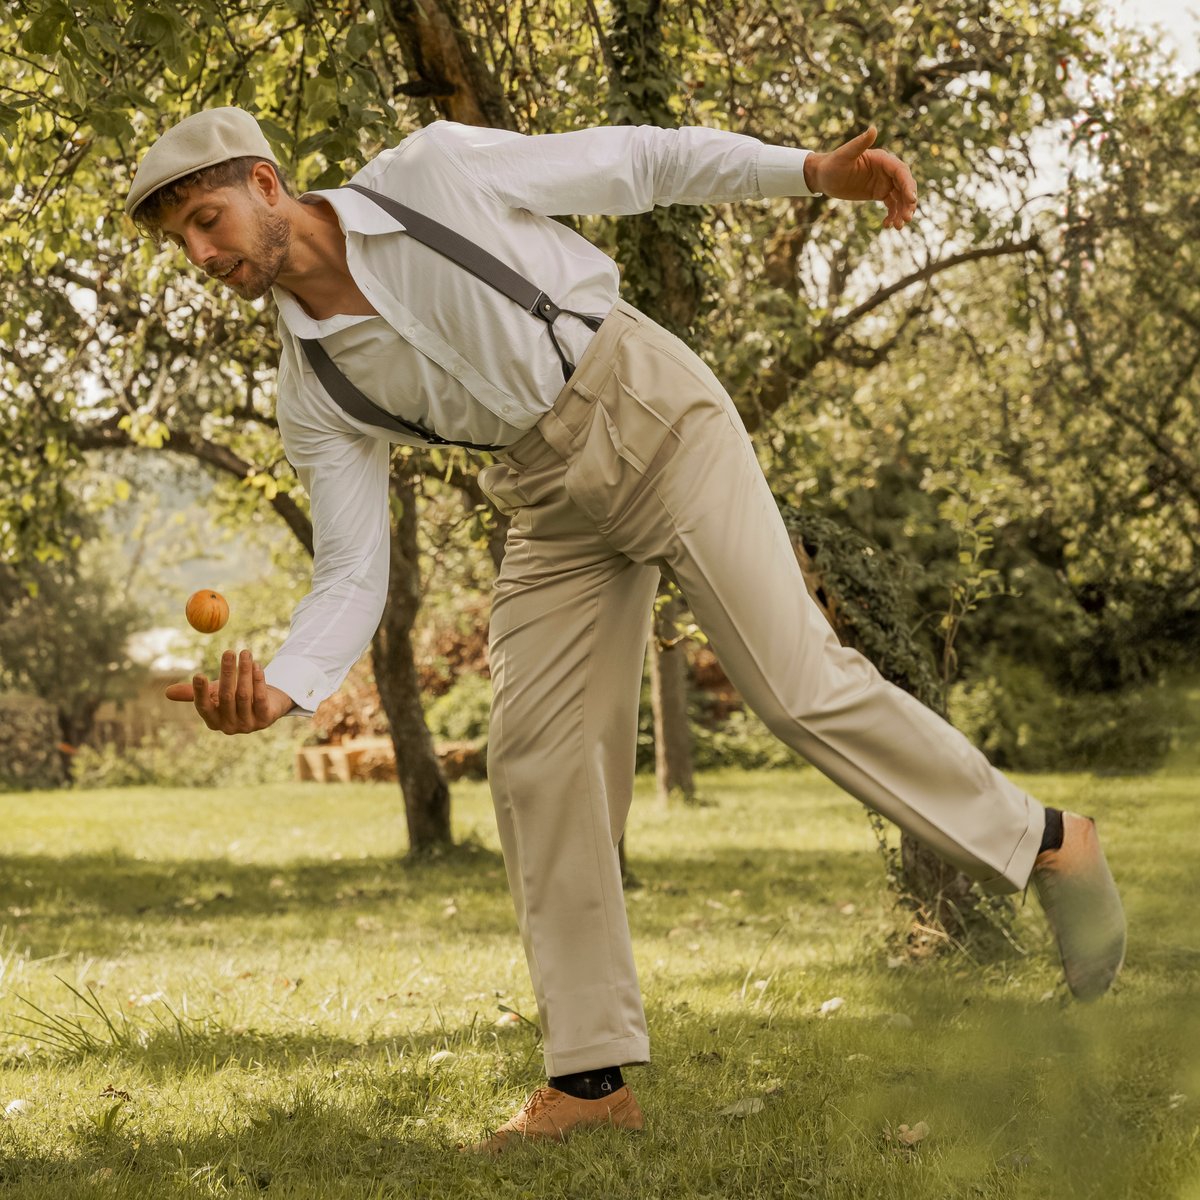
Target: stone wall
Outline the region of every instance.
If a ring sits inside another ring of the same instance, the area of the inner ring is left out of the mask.
[[[36,697],[16,694],[0,694],[0,791],[63,787],[67,778],[60,749],[60,734],[54,706]]]

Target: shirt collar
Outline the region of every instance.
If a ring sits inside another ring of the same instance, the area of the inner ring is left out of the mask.
[[[273,287],[273,295],[279,314],[287,328],[296,337],[310,339],[327,337],[349,327],[375,318],[364,315],[341,314],[319,321],[308,316],[290,291],[277,284]]]
[[[387,234],[404,231],[404,225],[380,206],[360,193],[349,189],[329,189],[306,192],[303,196],[316,196],[326,201],[334,208],[344,234],[356,233],[364,235]],[[324,322],[319,324],[305,314],[292,294],[276,284],[272,290],[277,307],[289,330],[299,337],[320,337],[336,331],[332,324]],[[353,324],[363,318],[347,318],[345,324]]]
[[[303,195],[319,197],[329,203],[334,209],[344,232],[368,235],[402,232],[406,228],[403,224],[373,201],[360,193],[349,189],[329,189],[308,192]]]

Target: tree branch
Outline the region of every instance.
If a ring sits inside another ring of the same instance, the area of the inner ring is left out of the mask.
[[[167,449],[189,456],[243,480],[259,472],[254,464],[242,459],[227,447],[204,437],[180,431],[170,431]],[[129,448],[140,448],[119,425],[120,416],[115,414],[106,421],[74,430],[71,437],[80,450],[105,450]],[[313,534],[311,521],[290,496],[278,491],[268,502],[288,526],[311,558],[314,552]]]
[[[834,331],[841,332],[878,307],[894,295],[917,283],[925,282],[944,271],[965,263],[1040,250],[1040,240],[1035,236],[1018,243],[1009,242],[993,246],[977,248],[937,260],[889,285],[879,289],[869,298],[845,315],[830,322],[830,328]]]

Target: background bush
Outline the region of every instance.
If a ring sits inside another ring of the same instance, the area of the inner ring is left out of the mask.
[[[991,652],[972,681],[955,684],[949,698],[949,717],[999,768],[1028,771],[1088,770],[1104,772],[1152,770],[1160,765],[1192,721],[1178,691],[1162,683],[1119,692],[1066,695],[1057,692],[1040,669]]]
[[[735,767],[751,770],[801,766],[807,761],[775,737],[756,714],[747,710],[732,712],[725,721],[713,727],[691,723],[695,766],[699,770]]]
[[[99,750],[87,745],[79,749],[71,765],[75,786],[86,789],[138,786],[191,787],[225,787],[287,782],[294,777],[293,752],[299,733],[298,719],[284,719],[267,729],[247,736],[227,736],[207,731],[194,738],[172,731],[160,731],[157,736],[144,738],[139,746],[120,752],[113,743]]]
[[[474,741],[487,738],[492,696],[491,680],[477,674],[463,673],[448,692],[428,701],[425,711],[427,725],[435,741]]]

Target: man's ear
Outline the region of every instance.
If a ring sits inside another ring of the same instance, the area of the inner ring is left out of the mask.
[[[269,163],[260,161],[253,166],[248,180],[248,184],[252,193],[257,192],[267,204],[273,207],[278,204],[284,193],[274,169]]]

